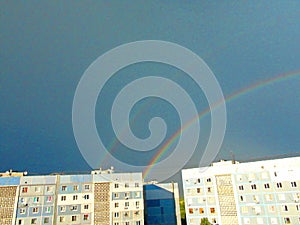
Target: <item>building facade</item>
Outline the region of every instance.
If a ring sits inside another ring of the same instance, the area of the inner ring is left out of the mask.
[[[110,170],[106,171],[93,171],[92,174],[72,175],[56,175],[34,176],[0,176],[0,225],[32,225],[30,224],[48,225],[52,224],[59,225],[71,225],[83,224],[106,225],[144,225],[143,184],[142,173],[114,173]]]
[[[254,225],[258,224],[265,225],[282,225],[287,224],[296,225],[300,225],[300,157],[242,163],[228,161],[224,161],[212,164],[212,166],[205,168],[186,169],[182,171],[183,189],[185,199],[185,203],[187,224],[200,224],[201,218],[208,218],[212,224],[227,225]]]
[[[179,191],[177,183],[165,183],[161,184],[157,183],[149,183],[144,185],[144,192],[145,214],[145,225],[156,225],[158,224],[163,225],[181,225],[181,221],[179,199]]]

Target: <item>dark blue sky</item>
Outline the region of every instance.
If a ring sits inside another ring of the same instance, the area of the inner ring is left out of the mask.
[[[104,2],[98,1],[1,1],[0,6],[0,132],[0,170],[26,170],[38,173],[48,173],[54,171],[85,171],[90,169],[78,150],[72,130],[72,104],[76,86],[87,67],[98,57],[107,51],[119,45],[132,41],[153,39],[174,42],[190,49],[203,58],[218,79],[225,96],[259,81],[292,71],[300,70],[300,1],[228,1],[224,2],[214,1],[180,2],[172,1],[125,1]],[[275,83],[242,96],[227,104],[227,129],[223,145],[218,158],[230,158],[230,150],[241,160],[271,155],[300,152],[300,87],[300,75],[287,80]],[[129,74],[153,71],[169,75],[190,90],[195,101],[204,102],[199,90],[195,91],[192,84],[187,81],[171,69],[167,70],[161,65],[142,65],[119,73]],[[146,137],[145,124],[151,116],[159,114],[157,108],[164,108],[165,102],[157,101],[158,107],[153,107],[146,99],[142,106],[145,113],[140,115],[133,127],[141,137]],[[104,99],[99,99],[96,114],[102,131],[110,128],[105,114],[114,92],[107,94],[103,93]],[[174,132],[178,123],[172,121],[177,115],[165,119],[171,121],[169,135]],[[101,138],[109,145],[113,139],[108,129]],[[200,154],[196,152],[193,159],[185,167],[196,166]],[[203,130],[209,130],[209,117],[202,122]],[[113,87],[121,86],[126,78],[120,80],[116,78]],[[174,113],[172,107],[166,106],[163,112]],[[207,106],[203,103],[197,106],[199,111]],[[139,111],[138,106],[133,111]],[[145,114],[145,120],[140,116]]]

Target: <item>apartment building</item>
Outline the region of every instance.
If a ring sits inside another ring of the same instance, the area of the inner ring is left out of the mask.
[[[145,225],[156,225],[158,224],[163,225],[181,225],[181,220],[179,200],[179,191],[177,183],[164,183],[150,182],[144,185],[144,191],[145,213]]]
[[[62,175],[26,176],[3,173],[0,177],[0,225],[9,225],[14,224],[18,225],[45,224],[70,225],[83,224],[106,225],[144,225],[143,185],[141,173],[115,173],[111,170],[99,171],[94,171],[90,174]]]
[[[24,176],[19,179],[18,191],[16,197],[17,198],[16,223],[17,225],[38,224],[52,224],[54,219],[55,202],[56,184],[56,176]]]
[[[183,190],[184,191],[187,225],[200,224],[201,218],[208,218],[212,224],[227,225],[254,225],[259,224],[282,225],[287,224],[296,225],[300,225],[300,157],[278,159],[243,163],[228,161],[222,161],[217,163],[213,163],[210,167],[187,169],[182,170]]]

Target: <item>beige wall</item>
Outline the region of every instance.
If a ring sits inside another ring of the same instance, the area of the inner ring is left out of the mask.
[[[0,224],[3,225],[11,225],[12,223],[14,211],[14,207],[16,196],[17,190],[17,186],[8,186],[6,187],[0,187]]]

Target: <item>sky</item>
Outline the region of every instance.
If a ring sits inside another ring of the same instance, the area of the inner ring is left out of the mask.
[[[100,56],[117,46],[131,42],[145,40],[161,40],[176,43],[189,49],[202,58],[213,72],[221,87],[225,98],[235,93],[240,93],[226,103],[227,117],[227,127],[223,143],[219,153],[215,160],[230,159],[232,151],[238,160],[245,161],[256,158],[286,154],[299,154],[300,150],[300,26],[300,1],[228,1],[224,2],[214,1],[71,1],[0,1],[0,171],[12,170],[27,171],[33,174],[64,171],[69,172],[92,170],[81,154],[75,139],[72,126],[72,106],[76,87],[87,68]],[[147,164],[165,142],[145,155],[141,156],[117,141],[110,122],[110,110],[115,97],[123,86],[143,76],[156,75],[171,79],[181,86],[185,88],[195,103],[199,113],[207,108],[207,102],[204,94],[184,72],[167,65],[149,62],[129,66],[117,72],[106,84],[98,97],[95,118],[99,135],[106,148],[110,150],[113,156],[132,164]],[[141,139],[149,136],[147,125],[150,119],[156,116],[164,118],[168,128],[165,141],[169,139],[180,127],[179,116],[174,107],[162,99],[150,97],[142,100],[132,108],[130,116],[131,129]],[[207,115],[201,119],[201,136],[199,144],[192,157],[183,168],[197,167],[210,132],[211,118]],[[290,73],[294,75],[243,92],[243,90],[257,83]],[[176,144],[176,140],[162,158],[168,158]],[[100,161],[105,166],[109,166],[104,155]],[[172,179],[179,178],[177,173]],[[122,171],[123,167],[115,170]]]

